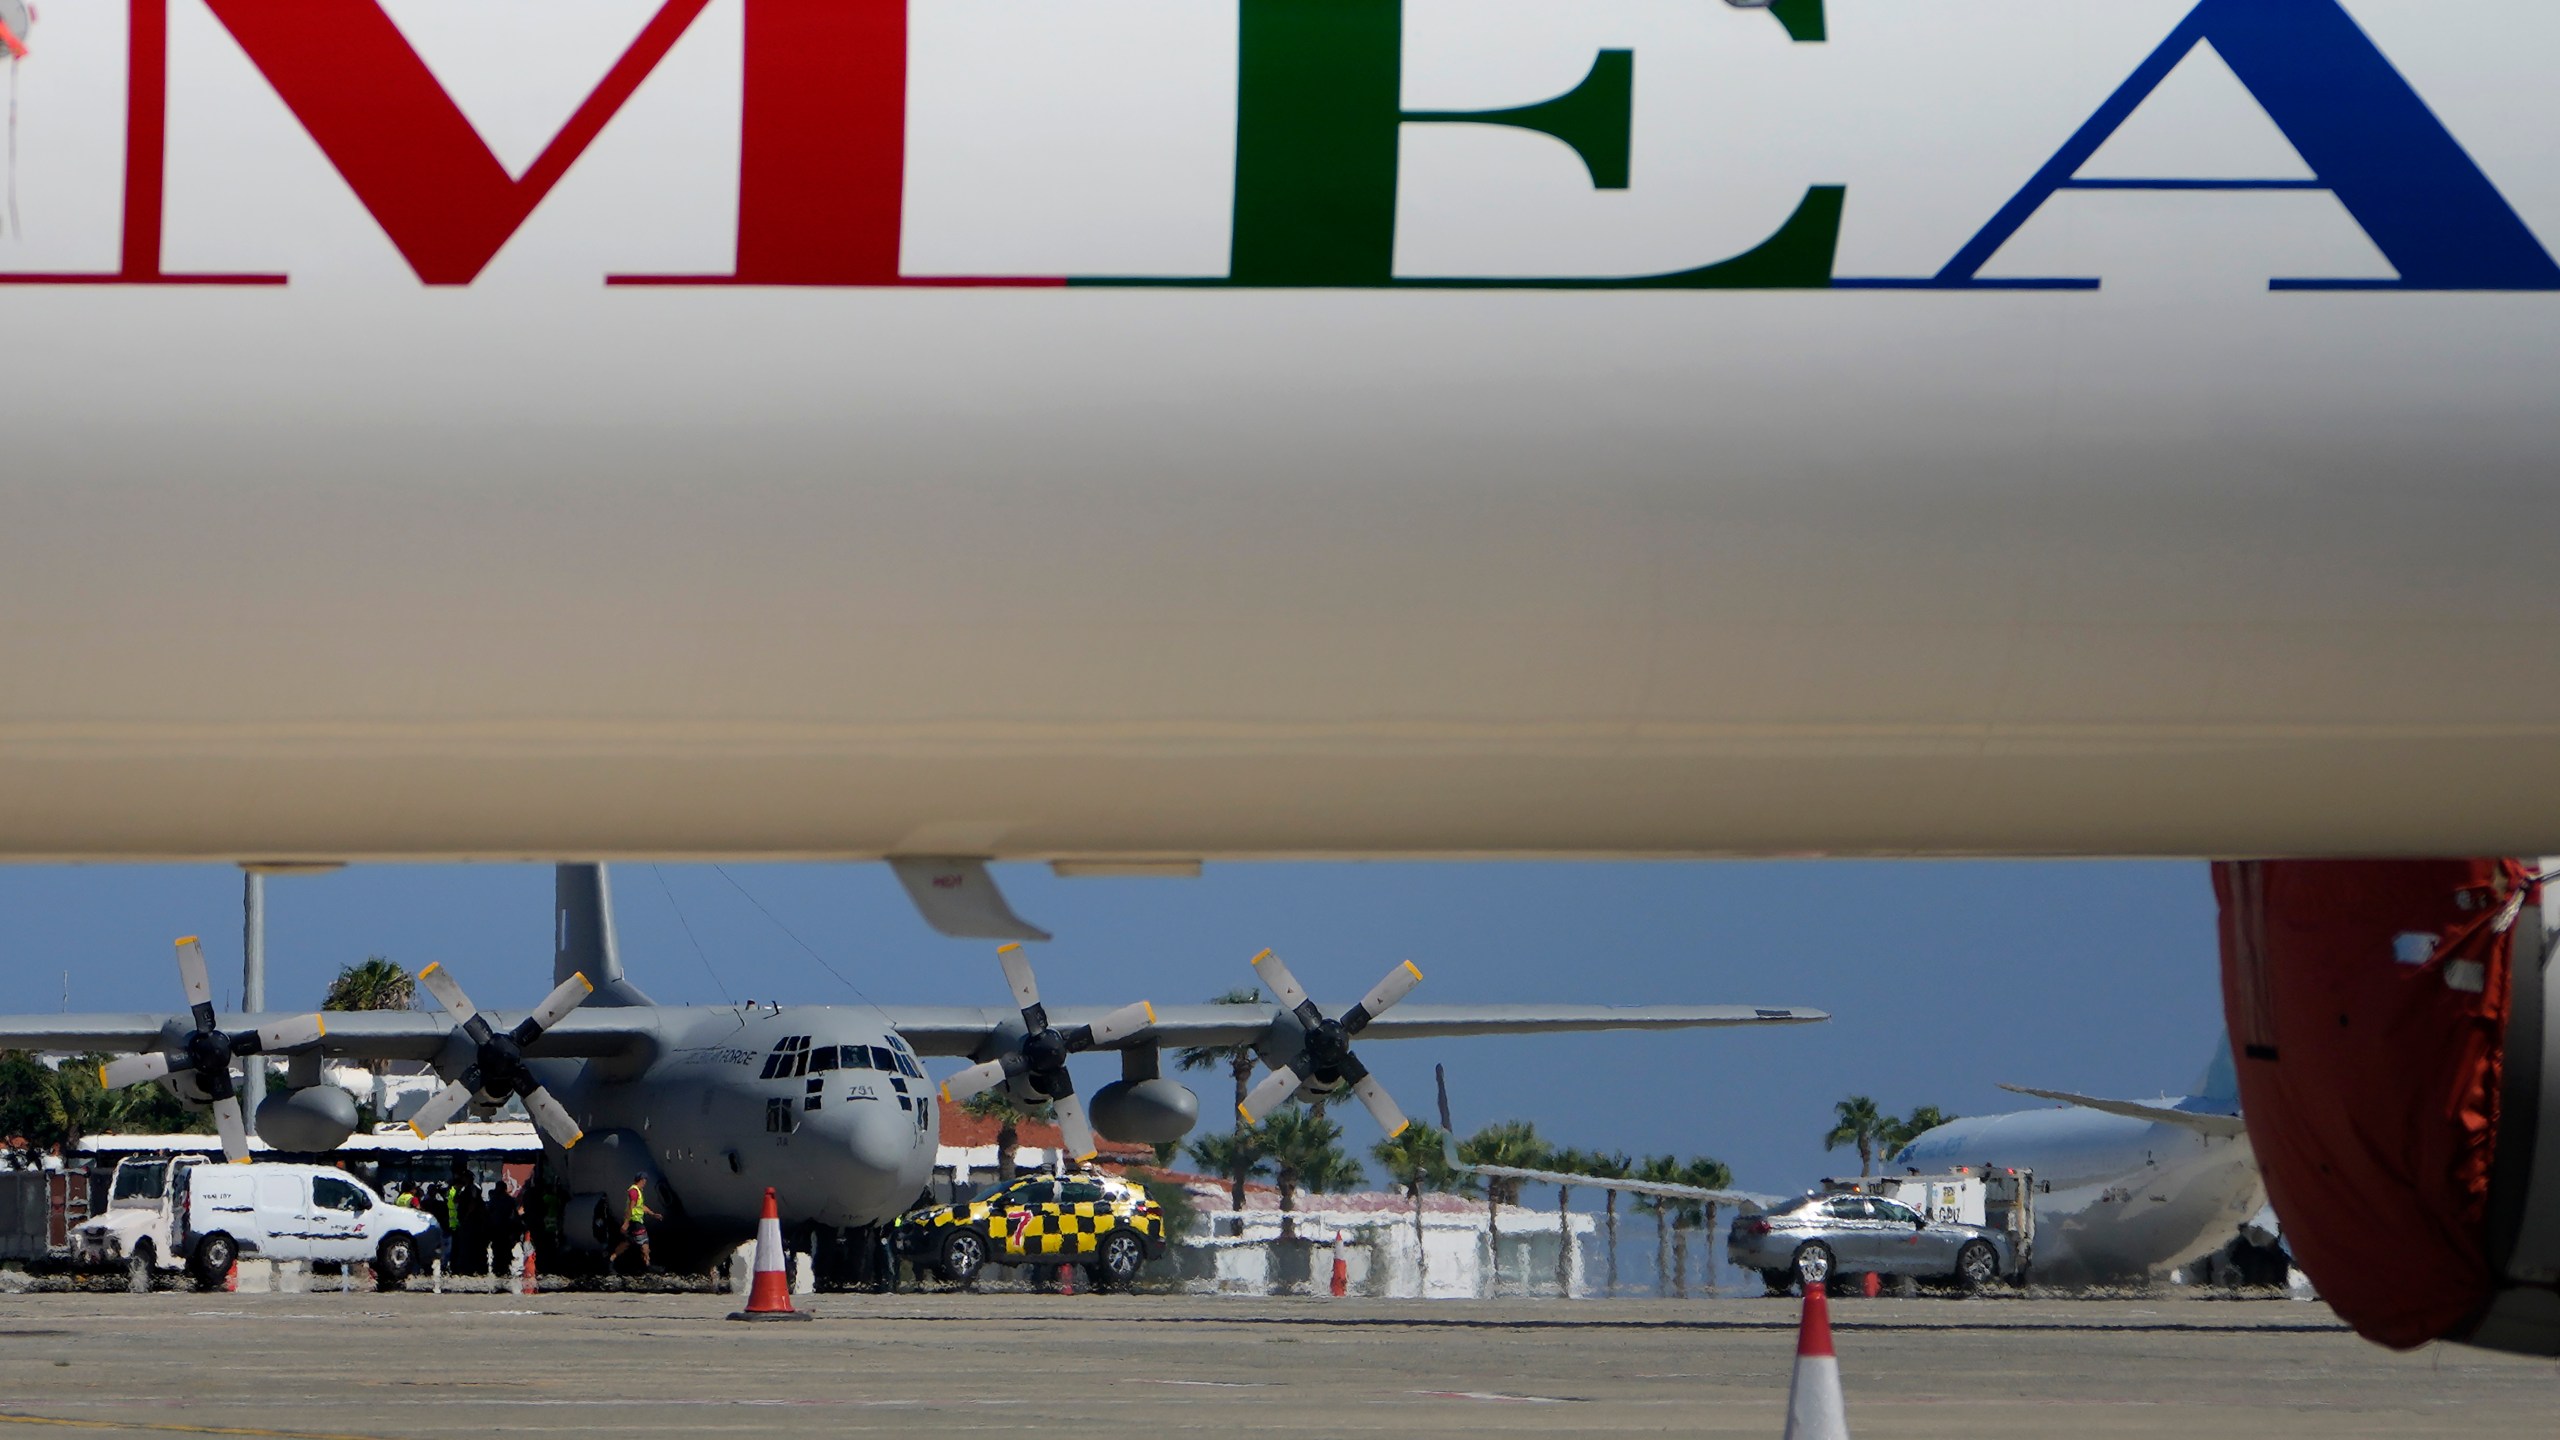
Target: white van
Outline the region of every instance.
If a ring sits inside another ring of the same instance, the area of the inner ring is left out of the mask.
[[[200,1284],[218,1285],[237,1257],[373,1264],[378,1285],[394,1289],[416,1268],[422,1240],[434,1225],[427,1214],[390,1203],[353,1175],[328,1167],[283,1163],[199,1164],[186,1169],[186,1232],[181,1242],[188,1266]]]

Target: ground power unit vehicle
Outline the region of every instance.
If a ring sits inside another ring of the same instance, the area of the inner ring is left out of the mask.
[[[920,1210],[903,1217],[896,1228],[898,1253],[956,1285],[970,1285],[986,1264],[1023,1265],[1076,1264],[1086,1268],[1096,1289],[1122,1288],[1133,1281],[1147,1262],[1163,1253],[1167,1240],[1161,1208],[1138,1185],[1117,1176],[1090,1172],[1062,1176],[1028,1175],[974,1200]]]
[[[91,1268],[125,1267],[138,1289],[148,1287],[155,1275],[184,1271],[203,1286],[218,1285],[239,1257],[372,1264],[377,1285],[396,1289],[418,1266],[422,1245],[436,1227],[427,1214],[388,1202],[358,1178],[331,1167],[282,1163],[224,1165],[200,1156],[124,1160],[115,1171],[108,1211],[75,1232],[74,1263]]]
[[[1735,1266],[1758,1271],[1773,1294],[1828,1285],[1844,1275],[1874,1274],[1977,1291],[2003,1280],[2022,1280],[2033,1255],[2033,1175],[2016,1171],[1991,1172],[1967,1168],[1944,1174],[1823,1181],[1823,1189],[1758,1213],[1738,1216],[1728,1231],[1728,1256]]]

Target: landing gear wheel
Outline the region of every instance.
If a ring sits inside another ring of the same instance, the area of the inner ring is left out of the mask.
[[[1145,1247],[1137,1235],[1121,1229],[1103,1237],[1095,1262],[1089,1268],[1094,1290],[1111,1291],[1124,1289],[1134,1282],[1146,1262]]]
[[[414,1240],[405,1234],[394,1234],[385,1238],[378,1247],[375,1264],[375,1278],[377,1291],[393,1291],[401,1289],[415,1265],[416,1255]]]
[[[1967,1293],[1977,1293],[1997,1281],[1999,1265],[1997,1253],[1992,1245],[1985,1241],[1977,1239],[1966,1242],[1959,1252],[1956,1265],[1956,1282]]]
[[[220,1289],[238,1255],[238,1246],[227,1234],[216,1232],[202,1237],[197,1244],[191,1266],[197,1288],[204,1290]]]
[[[973,1231],[961,1230],[955,1232],[944,1241],[938,1265],[939,1274],[949,1284],[965,1288],[973,1285],[986,1262],[988,1252],[985,1239]]]
[[[1835,1258],[1831,1249],[1821,1241],[1808,1241],[1796,1251],[1790,1266],[1791,1279],[1808,1295],[1826,1286],[1834,1272]]]

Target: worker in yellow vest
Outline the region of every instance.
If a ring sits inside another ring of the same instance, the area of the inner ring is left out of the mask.
[[[608,1258],[609,1265],[617,1262],[626,1249],[636,1246],[639,1251],[644,1272],[652,1268],[649,1236],[646,1223],[650,1218],[665,1218],[647,1205],[645,1191],[646,1178],[644,1174],[635,1174],[626,1193],[626,1221],[622,1237],[615,1245]]]

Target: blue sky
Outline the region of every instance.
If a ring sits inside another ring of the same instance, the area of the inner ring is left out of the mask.
[[[2205,1064],[2219,1027],[2213,900],[2201,862],[1798,862],[1215,864],[1199,880],[1055,878],[1042,866],[997,868],[1016,909],[1059,936],[1035,954],[1052,1003],[1192,1002],[1252,981],[1248,956],[1275,946],[1327,1008],[1347,1006],[1399,958],[1427,972],[1416,1000],[1796,1004],[1831,1010],[1832,1023],[1753,1034],[1707,1032],[1369,1044],[1361,1054],[1413,1114],[1430,1113],[1432,1064],[1447,1065],[1459,1129],[1519,1116],[1565,1144],[1724,1158],[1746,1188],[1790,1190],[1856,1163],[1820,1149],[1834,1100],[1856,1091],[1898,1112],[1924,1102],[1971,1114],[2033,1104],[1993,1088],[2000,1080],[2132,1097],[2183,1092]],[[747,865],[712,867],[625,865],[613,870],[624,964],[661,1002],[1003,1003],[992,945],[935,936],[881,865]],[[552,877],[547,865],[370,866],[269,882],[271,1005],[313,1005],[339,965],[379,952],[414,968],[444,960],[486,1006],[521,1007],[547,988]],[[0,1009],[55,1011],[97,1009],[178,1008],[171,939],[201,933],[227,1008],[237,999],[241,879],[228,867],[0,867]],[[1342,1119],[1360,1151],[1377,1137],[1356,1108]],[[1088,1089],[1117,1073],[1108,1059],[1085,1062]],[[815,948],[840,981],[779,927]],[[1204,1116],[1222,1111],[1210,1078]]]

